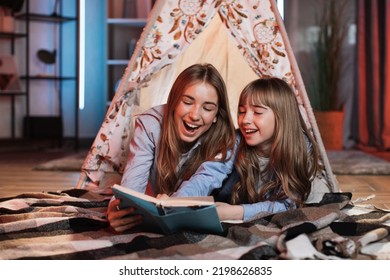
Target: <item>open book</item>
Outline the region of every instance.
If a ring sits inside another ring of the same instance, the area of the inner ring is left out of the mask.
[[[143,228],[148,231],[161,232],[167,234],[174,233],[181,230],[192,230],[200,232],[221,234],[223,230],[217,214],[216,208],[213,197],[209,196],[205,197],[170,197],[166,199],[160,199],[137,192],[119,185],[115,184],[112,188],[115,197],[121,200],[120,208],[134,207],[138,213],[143,216]]]

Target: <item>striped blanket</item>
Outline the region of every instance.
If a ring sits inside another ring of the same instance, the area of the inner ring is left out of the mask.
[[[250,222],[237,224],[223,223],[224,233],[220,235],[207,234],[190,231],[184,231],[169,235],[135,231],[118,234],[111,232],[105,216],[106,207],[110,198],[86,190],[75,189],[56,193],[29,193],[7,198],[0,198],[0,259],[55,259],[59,260],[70,259],[74,260],[117,259],[226,259],[390,259],[390,243],[388,218],[390,214],[386,212],[361,209],[351,204],[351,193],[326,194],[321,202],[307,207],[276,214],[262,214]]]

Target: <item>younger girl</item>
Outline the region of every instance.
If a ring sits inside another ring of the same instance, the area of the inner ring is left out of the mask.
[[[242,92],[239,99],[238,116],[239,135],[242,140],[238,148],[235,164],[235,171],[238,175],[231,193],[231,205],[225,204],[220,204],[217,209],[221,220],[234,219],[247,220],[261,212],[278,212],[297,207],[302,207],[309,197],[310,192],[330,192],[325,179],[321,175],[323,170],[317,145],[300,114],[296,97],[293,91],[287,83],[277,78],[257,79],[247,85]]]
[[[136,120],[134,135],[130,143],[128,161],[123,175],[121,184],[134,190],[154,196],[161,194],[176,196],[202,196],[209,195],[213,190],[221,187],[223,181],[233,169],[233,159],[232,154],[235,144],[235,135],[234,126],[230,113],[226,88],[223,79],[217,70],[210,64],[196,64],[184,70],[177,78],[172,87],[166,104],[152,108],[138,116]],[[120,209],[116,206],[121,202],[117,199],[110,202],[108,209],[108,219],[112,228],[117,232],[121,232],[142,223],[142,217],[134,214],[135,208]]]

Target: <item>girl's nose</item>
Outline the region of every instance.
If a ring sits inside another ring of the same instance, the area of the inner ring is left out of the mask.
[[[194,120],[198,120],[200,118],[199,109],[199,107],[198,109],[195,105],[191,110],[189,116],[190,114],[190,118]]]
[[[244,116],[243,121],[245,124],[249,124],[252,123],[253,115],[252,113],[247,111]]]

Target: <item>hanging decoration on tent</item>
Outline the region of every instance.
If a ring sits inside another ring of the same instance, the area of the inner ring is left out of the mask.
[[[223,5],[224,9],[226,9],[226,14],[227,14],[229,18],[231,23],[232,23],[239,28],[244,18],[247,18],[247,12],[244,8],[239,1],[231,0],[229,1],[225,1],[225,3],[220,5]],[[257,8],[257,5],[254,7]]]
[[[199,26],[204,27],[205,23],[206,14],[202,10],[205,1],[180,0],[178,4],[178,7],[172,10],[171,16],[174,20],[173,25],[171,29],[168,33],[174,33],[174,39],[176,40],[180,38],[183,32],[186,42],[192,42],[200,31]]]
[[[279,63],[279,57],[286,57],[286,54],[282,51],[278,50],[277,47],[281,47],[282,45],[281,43],[275,42],[278,32],[277,33],[278,28],[275,21],[269,19],[258,23],[254,27],[254,34],[256,41],[252,43],[257,50],[260,60],[267,68],[274,69],[275,67],[274,65]],[[272,56],[270,52],[271,49],[276,56]]]

